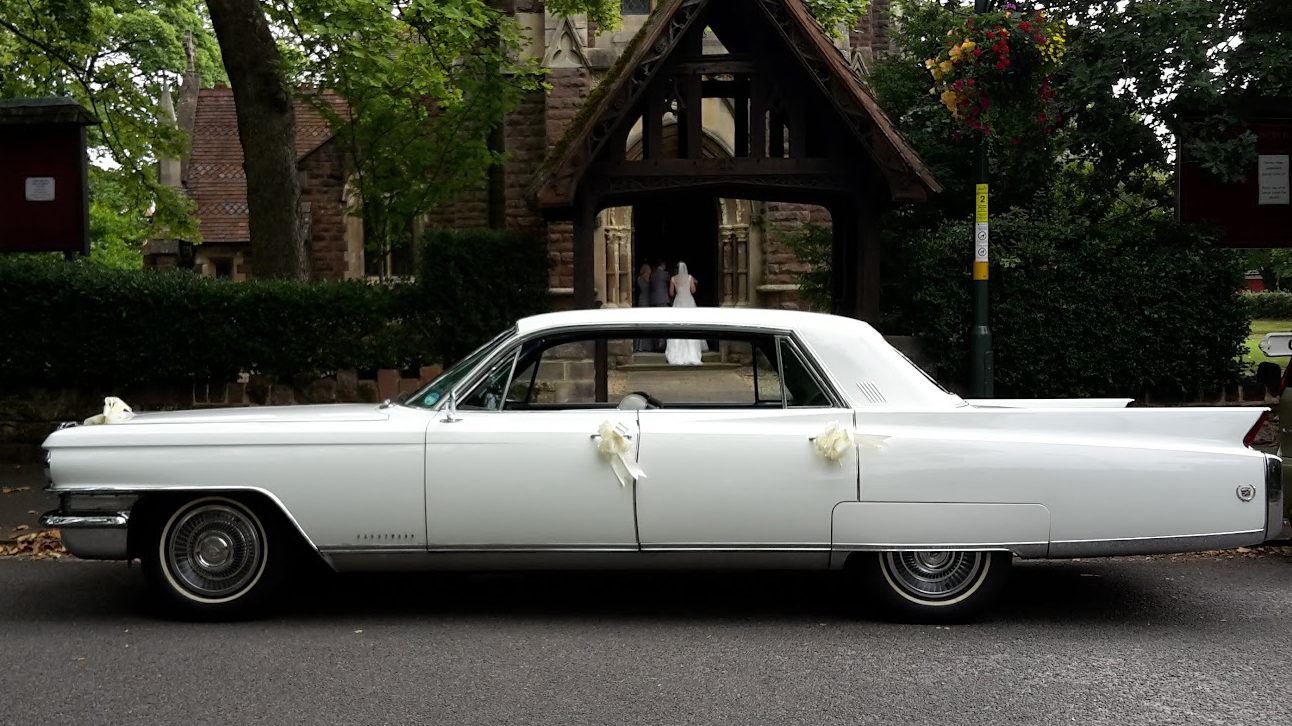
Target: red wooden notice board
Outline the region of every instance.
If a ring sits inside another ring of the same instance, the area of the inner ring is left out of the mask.
[[[1248,122],[1246,127],[1257,137],[1256,153],[1244,170],[1244,182],[1224,184],[1188,157],[1183,143],[1178,158],[1177,214],[1182,221],[1216,225],[1221,235],[1221,246],[1233,248],[1292,248],[1292,201],[1289,197],[1289,178],[1292,170],[1292,104],[1287,104],[1286,113],[1269,112]]]
[[[65,99],[9,99],[0,102],[0,252],[57,251],[89,254],[87,158],[85,126],[99,121],[78,105]]]

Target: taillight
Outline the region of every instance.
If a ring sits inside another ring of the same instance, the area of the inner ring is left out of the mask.
[[[1256,438],[1264,424],[1270,416],[1270,410],[1266,409],[1260,416],[1256,422],[1244,437],[1243,441],[1244,445],[1250,448],[1253,447]]]

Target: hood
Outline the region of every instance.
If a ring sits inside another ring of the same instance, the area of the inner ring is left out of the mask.
[[[227,424],[250,423],[293,423],[359,421],[379,421],[388,419],[388,414],[376,404],[321,404],[309,405],[249,407],[137,413],[130,421],[100,425],[109,427],[132,426],[155,424]]]

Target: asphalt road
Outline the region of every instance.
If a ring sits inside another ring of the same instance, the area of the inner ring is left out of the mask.
[[[1124,560],[1030,563],[1016,567],[1006,605],[987,622],[947,627],[896,625],[853,619],[832,604],[840,591],[834,578],[797,575],[515,575],[451,579],[401,576],[326,578],[295,592],[289,611],[254,623],[196,624],[161,621],[140,614],[145,598],[138,572],[116,563],[0,560],[0,724],[627,724],[1253,724],[1292,724],[1292,559],[1267,557],[1252,559]]]

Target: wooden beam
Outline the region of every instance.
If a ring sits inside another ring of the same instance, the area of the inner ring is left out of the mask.
[[[657,83],[650,89],[643,118],[643,136],[644,142],[643,159],[656,160],[660,158],[663,145],[663,119],[664,91],[662,85]]]
[[[706,98],[735,98],[748,95],[748,89],[749,85],[747,79],[742,78],[733,80],[703,80],[702,85],[702,95]]]
[[[668,65],[668,72],[679,75],[714,75],[737,74],[752,74],[758,72],[758,65],[752,61],[738,60],[722,60],[717,57],[707,57],[701,60],[680,60]]]
[[[686,96],[686,110],[685,117],[687,132],[686,136],[687,140],[686,157],[693,160],[703,159],[703,100],[701,80],[699,75],[688,77],[685,90]]]
[[[737,96],[733,99],[734,103],[734,156],[738,158],[746,158],[750,155],[749,149],[750,130],[749,126],[750,118],[747,94],[743,96]]]
[[[764,159],[767,155],[766,127],[767,123],[767,86],[765,81],[758,76],[754,76],[751,80],[750,115],[750,157],[756,159]]]
[[[604,178],[645,178],[685,176],[703,177],[709,175],[720,176],[745,175],[762,177],[768,175],[842,177],[855,179],[855,168],[846,163],[833,159],[785,159],[714,158],[697,160],[687,159],[651,160],[616,162],[600,162],[591,166],[589,173]]]
[[[803,103],[796,103],[789,112],[789,156],[793,158],[808,158],[807,143],[807,109]]]
[[[585,195],[580,195],[576,198],[573,225],[573,283],[576,308],[584,309],[593,308],[595,301],[595,237],[596,207],[592,200]]]
[[[861,319],[873,325],[878,325],[880,312],[881,272],[880,205],[873,199],[858,198],[856,205],[856,213],[857,277],[859,281],[859,289],[855,303]]]
[[[769,114],[768,151],[769,158],[785,158],[785,118],[780,112],[774,111]]]

